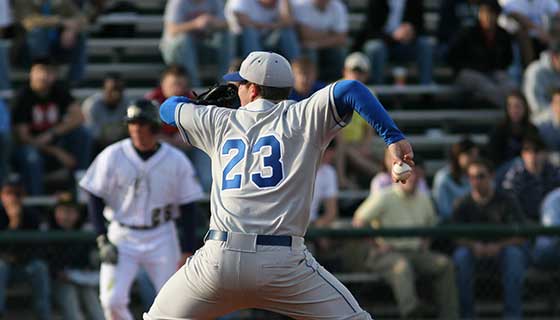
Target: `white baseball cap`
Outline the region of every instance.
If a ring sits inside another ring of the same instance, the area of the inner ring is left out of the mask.
[[[360,52],[354,52],[346,57],[344,64],[345,69],[359,69],[365,72],[369,72],[370,68],[370,62],[367,56],[364,54]]]
[[[246,81],[264,86],[280,88],[284,88],[293,87],[294,80],[291,66],[287,59],[280,55],[272,52],[253,51],[242,61],[239,72],[230,73],[223,76],[223,80],[235,82]]]

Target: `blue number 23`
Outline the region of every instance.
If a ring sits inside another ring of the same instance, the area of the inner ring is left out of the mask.
[[[252,154],[260,154],[263,147],[270,147],[270,154],[262,158],[264,166],[271,168],[272,174],[268,176],[263,176],[262,172],[255,172],[251,173],[251,181],[256,185],[261,188],[275,187],[283,180],[283,168],[281,160],[281,145],[277,138],[272,135],[267,135],[259,138],[252,148]],[[222,177],[222,190],[231,189],[237,189],[241,187],[242,174],[237,174],[228,179],[228,175],[233,168],[246,156],[246,143],[241,139],[229,139],[223,145],[221,155],[228,155],[235,150],[236,152],[224,169]]]

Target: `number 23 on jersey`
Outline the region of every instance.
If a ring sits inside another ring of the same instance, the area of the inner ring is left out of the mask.
[[[250,172],[250,179],[258,188],[268,188],[275,187],[282,181],[284,176],[282,160],[282,146],[280,141],[273,135],[266,135],[258,138],[253,146],[249,145],[243,140],[238,138],[226,140],[222,147],[221,156],[231,156],[230,160],[224,168],[222,175],[222,190],[233,189],[241,189],[243,174],[231,174],[232,170],[241,165],[242,162],[249,161],[249,151],[253,156],[254,161],[261,161],[262,168],[270,168],[270,174],[264,175],[261,171]]]

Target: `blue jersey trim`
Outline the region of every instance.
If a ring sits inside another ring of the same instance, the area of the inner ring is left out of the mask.
[[[358,81],[354,80],[343,80],[338,82],[334,85],[333,96],[338,114],[343,117],[355,111],[371,125],[383,139],[387,145],[397,142],[406,138],[405,137],[390,117],[387,112],[377,98],[372,94],[368,88]]]

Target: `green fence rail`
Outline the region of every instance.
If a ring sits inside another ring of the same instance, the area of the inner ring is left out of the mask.
[[[304,238],[310,240],[321,237],[343,238],[382,237],[438,237],[461,238],[470,238],[481,239],[486,238],[509,237],[514,236],[532,238],[540,235],[555,236],[560,236],[560,227],[546,227],[534,225],[528,226],[507,226],[485,225],[450,225],[424,228],[386,228],[374,229],[368,228],[356,229],[350,228],[344,229],[314,228],[310,228]],[[95,241],[95,233],[87,231],[4,231],[0,233],[0,244],[29,243],[39,244],[47,242],[51,243],[60,242],[80,241],[91,242]],[[199,229],[198,234],[201,239],[204,235],[206,230]]]

